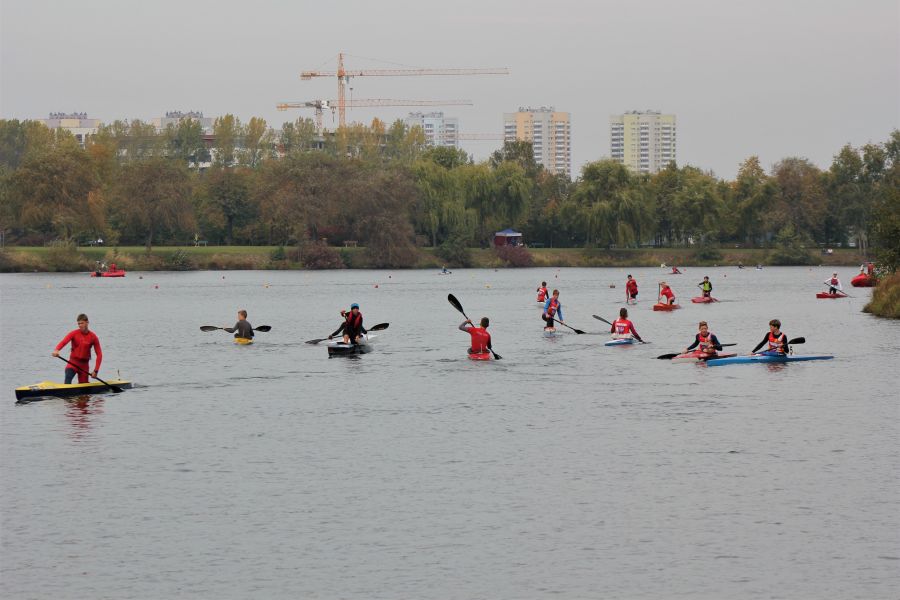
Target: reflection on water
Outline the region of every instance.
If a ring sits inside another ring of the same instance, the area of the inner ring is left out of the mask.
[[[103,414],[104,410],[104,396],[84,395],[65,399],[65,415],[70,427],[70,431],[69,438],[75,441],[81,441],[89,434],[97,415]]]

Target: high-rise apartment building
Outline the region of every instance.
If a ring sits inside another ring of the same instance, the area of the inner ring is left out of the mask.
[[[79,144],[83,147],[88,138],[96,134],[100,125],[100,120],[88,118],[87,113],[50,113],[48,119],[41,120],[49,129],[64,129],[72,133]]]
[[[610,117],[610,145],[611,157],[636,172],[653,174],[658,172],[676,159],[676,119],[674,114],[664,115],[659,111],[632,111]]]
[[[550,173],[566,175],[571,178],[571,133],[570,112],[556,112],[553,107],[530,108],[520,107],[517,113],[504,113],[504,142],[515,141],[526,141],[532,143],[535,162],[544,166]]]
[[[423,129],[426,143],[430,147],[438,146],[458,148],[458,118],[445,117],[443,112],[432,112],[428,113],[416,112],[411,112],[404,120],[407,127],[417,126]]]

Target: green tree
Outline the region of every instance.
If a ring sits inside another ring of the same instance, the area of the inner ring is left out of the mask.
[[[122,228],[142,237],[149,253],[155,237],[162,232],[178,233],[193,230],[194,215],[190,200],[192,190],[187,167],[182,163],[160,157],[153,157],[143,161],[130,163],[123,168],[121,178],[113,203],[113,209],[118,222]]]
[[[421,156],[422,160],[430,161],[439,165],[448,170],[473,163],[470,156],[462,149],[443,146],[436,146],[426,150]]]
[[[206,173],[203,207],[219,221],[223,223],[225,245],[231,245],[234,238],[234,228],[242,226],[258,214],[257,207],[251,198],[251,173],[243,169],[231,169],[215,168]]]
[[[248,167],[253,168],[258,167],[263,160],[272,156],[274,140],[274,133],[269,129],[265,120],[257,117],[252,117],[244,128],[243,135],[244,140],[240,163]]]
[[[167,156],[180,160],[191,167],[198,168],[200,163],[209,162],[212,158],[204,140],[203,131],[200,121],[196,119],[186,117],[179,120],[177,125],[169,124],[164,133]]]
[[[792,157],[780,161],[773,167],[773,177],[777,185],[773,212],[784,223],[790,223],[797,234],[808,236],[815,236],[822,233],[826,209],[822,172],[807,159]]]
[[[238,146],[243,132],[243,128],[239,119],[230,114],[228,114],[215,120],[213,129],[215,141],[213,147],[213,165],[221,167],[231,167],[238,164]]]

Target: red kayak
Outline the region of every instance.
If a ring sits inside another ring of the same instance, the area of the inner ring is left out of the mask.
[[[491,352],[487,352],[483,353],[468,353],[468,357],[470,360],[481,361],[492,360],[492,356]]]
[[[729,358],[737,355],[733,353],[729,354],[715,354],[711,355],[705,352],[694,350],[694,351],[678,355],[670,359],[674,362],[694,362],[703,361],[720,358]]]
[[[95,271],[91,273],[91,277],[125,277],[126,273],[124,270],[118,270],[114,271],[105,271],[103,272],[99,271]]]
[[[691,299],[692,303],[709,303],[718,302],[718,300],[710,296],[708,297],[695,297]]]
[[[658,303],[653,305],[653,311],[670,311],[682,308],[681,306],[676,304],[666,304]]]
[[[851,281],[851,285],[854,287],[873,287],[877,285],[878,279],[873,275],[869,275],[862,273],[853,278]]]
[[[816,298],[823,299],[833,299],[844,298],[848,296],[845,294],[837,293],[820,292],[816,294]]]

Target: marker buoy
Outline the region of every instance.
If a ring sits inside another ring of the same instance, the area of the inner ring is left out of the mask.
[[[374,284],[374,288],[377,288],[375,289],[379,288],[379,285],[378,284]]]
[[[157,283],[155,286],[154,284],[154,289],[159,289],[159,287]]]

